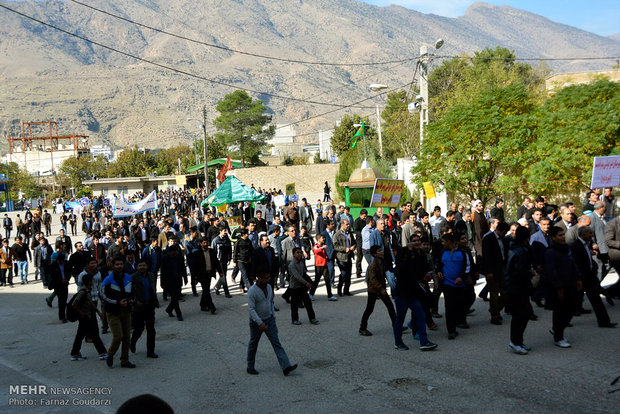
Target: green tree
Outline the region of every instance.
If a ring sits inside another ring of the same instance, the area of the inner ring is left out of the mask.
[[[143,176],[149,173],[153,173],[156,169],[157,165],[155,157],[149,149],[139,149],[136,145],[132,148],[127,148],[122,151],[114,162],[110,163],[108,170],[110,177],[126,177]]]
[[[18,193],[21,192],[25,198],[36,198],[42,195],[42,189],[38,182],[37,178],[29,174],[25,168],[20,168],[18,164],[14,162],[8,162],[2,172],[9,178],[10,182],[9,184],[11,193],[11,199],[16,200],[18,199]]]
[[[495,186],[508,186],[523,183],[523,169],[532,159],[531,148],[535,141],[535,117],[531,115],[535,107],[533,96],[521,85],[512,85],[480,93],[473,103],[456,106],[448,110],[442,119],[430,124],[413,172],[417,178],[416,184],[420,186],[424,181],[431,181],[438,187],[465,194],[471,199],[480,198],[484,203],[496,194]]]
[[[89,156],[85,156],[83,157],[71,157],[64,160],[59,169],[60,173],[66,174],[69,179],[71,187],[78,188],[82,186],[82,181],[91,179],[89,164],[94,160]]]
[[[267,140],[275,134],[275,127],[269,124],[272,118],[266,114],[266,108],[261,100],[254,100],[244,91],[238,90],[228,95],[217,104],[216,108],[220,114],[213,122],[217,129],[216,137],[217,141],[229,148],[235,148],[244,166],[247,161],[257,161],[262,149],[265,145]]]
[[[590,184],[593,157],[610,155],[618,151],[620,139],[620,84],[606,80],[599,80],[590,84],[570,86],[562,89],[545,103],[538,113],[538,131],[540,137],[531,151],[537,155],[525,172],[527,179],[536,190],[548,194],[556,191],[560,183],[570,180],[581,181],[586,188]],[[548,182],[557,180],[557,184]]]
[[[498,47],[494,49],[486,48],[473,54],[474,59],[466,59],[466,55],[445,61],[431,72],[429,76],[429,94],[431,98],[429,104],[430,108],[429,117],[431,121],[440,119],[451,107],[471,103],[486,91],[513,85],[522,85],[540,101],[544,100],[544,79],[548,72],[544,66],[534,68],[528,64],[517,62],[515,53],[505,48]]]
[[[358,131],[359,127],[353,126],[356,124],[360,124],[364,122],[366,127],[365,138],[367,143],[377,137],[375,129],[371,127],[368,117],[363,118],[357,114],[346,114],[341,119],[339,125],[335,126],[333,134],[330,140],[332,149],[339,157],[351,148],[351,140],[354,134]],[[364,143],[360,137],[357,144],[357,147],[361,147],[363,152]]]
[[[411,158],[419,149],[419,113],[411,114],[408,110],[408,105],[410,101],[407,96],[407,90],[402,90],[387,94],[387,101],[386,106],[381,115],[384,122],[382,126],[383,144],[383,152],[386,158],[394,163],[398,157]]]

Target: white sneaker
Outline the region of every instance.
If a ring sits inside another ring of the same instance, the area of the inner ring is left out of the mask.
[[[571,346],[572,345],[568,342],[567,342],[565,338],[564,338],[561,340],[553,343],[557,346],[561,348],[570,348]]]
[[[511,347],[512,352],[521,355],[527,355],[529,351],[522,346],[513,344],[511,341],[509,344],[510,349]]]

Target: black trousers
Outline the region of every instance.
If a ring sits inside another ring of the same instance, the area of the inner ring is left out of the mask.
[[[576,291],[569,291],[564,288],[564,299],[561,301],[556,292],[551,292],[551,305],[553,310],[552,319],[552,323],[554,334],[554,341],[561,341],[564,337],[564,330],[569,324],[573,316],[576,309],[577,293]]]
[[[340,296],[349,294],[349,291],[351,283],[351,277],[352,263],[350,259],[345,262],[338,260],[337,261],[338,266],[340,270],[340,274],[337,289]]]
[[[322,276],[324,279],[328,297],[332,297],[331,285],[329,279],[329,274],[327,266],[315,266],[315,279],[312,285],[310,292],[311,295],[314,295],[317,289],[319,284]]]
[[[523,345],[524,340],[523,336],[528,323],[531,312],[531,306],[528,293],[520,294],[508,293],[510,294],[506,294],[506,305],[510,310],[511,314],[510,337],[510,341],[515,345]]]
[[[308,315],[309,320],[315,320],[315,314],[312,307],[312,303],[305,288],[289,289],[291,300],[291,313],[292,321],[296,321],[299,320],[298,310],[300,303],[303,303]]]
[[[13,269],[12,267],[8,269],[0,269],[0,281],[2,285],[9,284],[9,285],[13,285],[12,278],[13,280]],[[8,278],[7,275],[7,271],[8,273]]]
[[[68,294],[68,284],[61,283],[60,281],[59,286],[54,287],[54,292],[56,293],[58,300],[58,304],[59,320],[63,320],[66,319],[66,310]]]
[[[600,285],[600,282],[597,277],[592,275],[584,277],[583,283],[585,292],[590,302],[597,319],[597,323],[600,325],[608,324],[610,320],[609,316],[603,303],[600,296],[602,289]],[[582,304],[582,300],[579,300],[578,304]],[[579,297],[583,298],[583,292]]]
[[[81,344],[85,337],[91,338],[94,346],[99,354],[105,354],[107,351],[99,335],[96,315],[92,314],[90,318],[79,319],[77,332],[72,347],[71,356],[80,354]]]
[[[212,277],[207,277],[206,280],[202,279],[199,281],[201,285],[202,291],[201,299],[200,304],[201,309],[206,308],[212,311],[216,310],[214,303],[213,303],[210,291],[211,281]]]
[[[465,287],[455,287],[443,284],[443,289],[445,308],[445,317],[447,329],[450,334],[456,332],[456,325],[459,323],[464,323],[466,319],[467,305]]]
[[[367,330],[368,320],[370,316],[373,312],[376,301],[379,299],[383,302],[386,307],[390,317],[392,326],[394,325],[396,318],[396,314],[394,306],[388,294],[382,295],[375,293],[368,292],[366,309],[363,314],[360,326],[360,331]]]
[[[150,305],[145,305],[144,309],[140,311],[134,311],[132,314],[133,327],[134,327],[131,339],[131,344],[134,346],[140,338],[146,326],[147,336],[147,354],[151,354],[154,353],[155,347],[155,339],[156,331],[154,326],[155,320],[155,310],[154,306],[149,304]]]
[[[182,316],[182,314],[179,303],[179,299],[181,298],[181,293],[175,289],[175,291],[169,291],[168,293],[170,296],[170,301],[166,309],[166,312],[169,313],[173,311],[175,311],[177,317]]]
[[[355,257],[356,263],[356,275],[359,279],[362,275],[362,261],[363,257],[362,246],[362,241],[361,234],[358,236],[356,233],[356,248],[355,253],[356,253]]]

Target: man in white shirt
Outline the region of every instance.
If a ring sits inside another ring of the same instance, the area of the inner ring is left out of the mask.
[[[437,206],[436,205],[433,211],[433,216],[430,218],[429,223],[431,227],[433,239],[436,240],[440,238],[440,231],[439,229],[440,225],[445,219],[441,214],[441,207]]]

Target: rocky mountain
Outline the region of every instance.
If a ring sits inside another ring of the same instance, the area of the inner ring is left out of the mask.
[[[148,147],[164,147],[199,136],[203,104],[208,108],[207,132],[213,132],[212,119],[217,115],[214,104],[234,89],[206,79],[251,90],[252,96],[263,99],[273,115],[275,123],[282,124],[310,119],[295,126],[304,141],[316,140],[316,130],[329,129],[347,110],[374,116],[374,104],[384,102],[384,97],[370,100],[350,109],[290,100],[281,97],[346,105],[372,96],[367,85],[378,82],[397,88],[411,82],[420,45],[443,37],[445,45],[436,53],[441,56],[453,56],[499,45],[514,50],[519,57],[565,57],[620,56],[620,40],[616,37],[604,37],[551,21],[538,15],[508,7],[474,3],[461,18],[449,18],[423,13],[397,6],[379,7],[351,0],[119,0],[79,1],[130,20],[207,43],[258,54],[305,61],[340,63],[384,62],[413,59],[389,65],[350,66],[314,65],[278,61],[235,53],[176,38],[104,14],[69,0],[25,1],[0,0],[0,4],[70,32],[131,55],[184,72],[178,73],[84,41],[0,8],[0,133],[2,148],[6,148],[6,134],[18,134],[20,120],[57,120],[62,134],[73,132],[90,135],[92,142],[106,142],[121,146],[137,144]],[[547,61],[546,66],[555,71],[607,69],[616,61]]]

